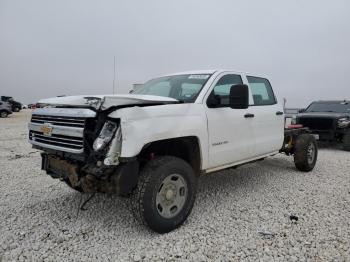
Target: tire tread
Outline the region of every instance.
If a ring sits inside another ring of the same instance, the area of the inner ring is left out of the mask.
[[[317,143],[314,137],[309,134],[303,134],[298,137],[295,145],[294,160],[295,165],[298,170],[302,171],[307,172],[311,171],[314,167],[317,160]],[[316,154],[315,158],[314,163],[313,165],[310,165],[307,160],[307,147],[310,143],[314,143],[315,145]]]
[[[343,150],[348,151],[350,151],[350,129],[344,134],[343,141]]]
[[[140,173],[138,182],[137,186],[132,193],[130,198],[131,202],[131,209],[134,216],[137,221],[141,224],[151,226],[146,222],[145,215],[144,204],[143,202],[145,198],[144,196],[147,188],[154,180],[154,173],[159,167],[164,166],[171,162],[176,161],[180,161],[178,160],[184,161],[184,164],[189,164],[183,160],[176,157],[170,156],[161,156],[153,159],[144,166]],[[152,228],[160,233],[168,232],[168,230],[158,229]]]

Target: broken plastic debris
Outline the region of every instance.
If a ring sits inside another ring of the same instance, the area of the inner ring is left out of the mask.
[[[292,213],[289,217],[292,222],[297,222],[299,218],[297,218],[299,217],[293,214]]]
[[[263,230],[259,230],[258,233],[263,236],[268,237],[273,237],[278,234],[269,231]]]

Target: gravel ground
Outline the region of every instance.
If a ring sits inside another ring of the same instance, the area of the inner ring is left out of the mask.
[[[159,235],[136,223],[129,209],[129,200],[111,195],[96,195],[86,206],[86,210],[78,212],[80,204],[90,196],[75,192],[62,183],[47,176],[40,169],[40,154],[27,143],[27,124],[30,115],[28,110],[0,120],[0,261],[58,261],[88,260],[119,261],[153,261],[157,260],[196,261],[257,261],[350,261],[350,153],[334,148],[320,150],[318,164],[312,173],[297,172],[291,158],[280,155],[235,169],[227,170],[201,177],[195,206],[188,220],[182,227],[168,234]],[[296,215],[295,219],[291,220],[290,215]]]

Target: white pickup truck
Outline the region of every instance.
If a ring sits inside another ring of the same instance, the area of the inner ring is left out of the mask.
[[[278,103],[268,79],[259,76],[226,70],[208,70],[178,73],[152,79],[130,95],[76,96],[51,98],[38,101],[41,107],[33,111],[29,129],[29,142],[36,148],[42,150],[42,167],[51,177],[60,179],[79,192],[96,192],[115,193],[119,195],[131,196],[132,208],[136,218],[154,230],[161,233],[168,232],[180,226],[189,215],[195,201],[198,177],[202,174],[237,166],[280,153],[294,156],[295,166],[302,171],[310,171],[314,168],[317,158],[317,143],[304,127],[284,129],[284,115],[282,106]]]

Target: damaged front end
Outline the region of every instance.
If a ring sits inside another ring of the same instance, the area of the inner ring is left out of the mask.
[[[60,179],[77,190],[90,193],[94,192],[115,193],[119,195],[127,195],[136,186],[139,166],[138,161],[135,159],[122,161],[120,157],[122,142],[122,134],[119,119],[108,119],[108,112],[96,112],[89,109],[67,108],[42,108],[34,111],[29,126],[29,141],[34,147],[43,151],[42,156],[42,169],[46,171],[51,177]]]
[[[82,166],[68,160],[62,159],[57,156],[45,153],[42,153],[42,169],[46,171],[51,177],[59,179],[68,183],[71,187],[87,193],[96,193],[94,192],[111,193],[121,195],[128,195],[135,186],[137,182],[138,170],[139,166],[137,161],[133,161],[121,164],[117,166],[109,167],[94,167],[91,165]]]

